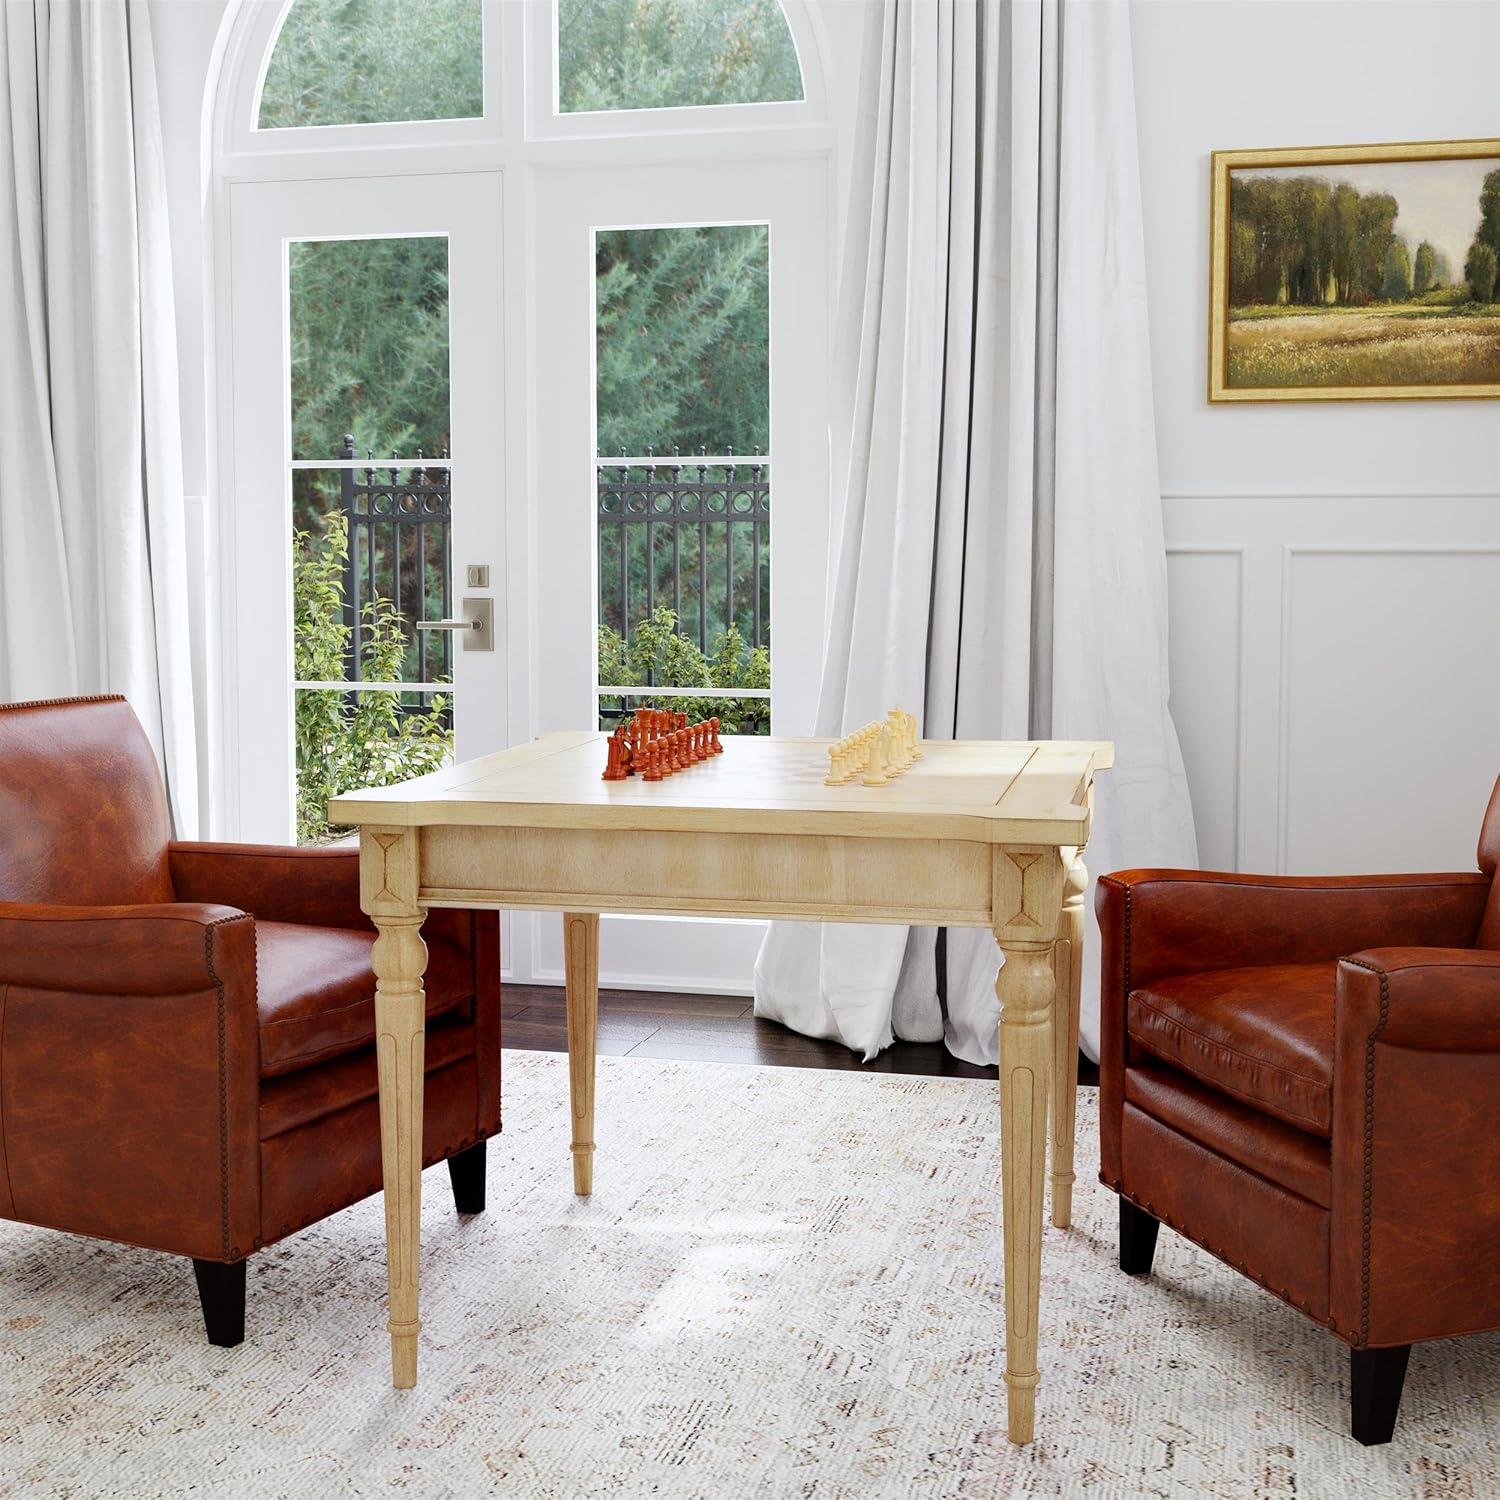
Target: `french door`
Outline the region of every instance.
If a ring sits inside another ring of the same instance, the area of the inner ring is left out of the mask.
[[[501,172],[476,172],[355,179],[233,183],[230,189],[232,488],[229,594],[234,649],[227,654],[229,821],[238,837],[276,842],[327,835],[320,810],[339,779],[371,782],[370,763],[396,758],[413,775],[453,755],[466,760],[508,744],[505,491],[509,463],[505,417]]]
[[[534,449],[547,474],[535,530],[549,571],[535,602],[533,636],[546,652],[535,678],[538,728],[593,727],[640,703],[721,701],[747,732],[811,733],[819,684],[829,555],[827,164],[822,158],[580,170],[538,170],[533,190],[547,205],[531,224],[536,318]],[[764,923],[701,919],[606,917],[601,934],[601,972],[607,984],[748,993]],[[622,694],[605,646],[662,609],[671,609],[677,630],[711,659],[731,625],[769,661],[769,686],[717,688],[682,698],[652,696],[641,681]],[[664,376],[673,348],[699,344],[692,400],[662,403]],[[539,978],[561,977],[561,938],[555,921],[532,921],[532,968]],[[761,317],[726,321],[714,295],[727,284],[737,298],[765,299]],[[649,299],[618,291],[655,283]],[[713,280],[726,258],[734,261],[735,275]],[[624,362],[638,383],[619,378]]]

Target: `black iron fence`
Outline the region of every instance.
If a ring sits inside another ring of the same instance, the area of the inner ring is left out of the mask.
[[[770,468],[767,458],[706,455],[697,458],[627,457],[597,460],[597,512],[599,563],[599,622],[623,637],[662,604],[671,606],[680,630],[708,654],[731,621],[751,647],[769,644]]]
[[[732,622],[749,648],[770,645],[770,464],[761,456],[710,456],[705,452],[696,458],[630,457],[595,462],[599,563],[599,622],[624,637],[663,604],[673,608],[680,631],[708,655]],[[352,436],[345,436],[337,502],[349,528],[344,581],[344,618],[349,634],[346,681],[364,680],[369,628],[367,605],[376,598],[388,600],[399,617],[407,644],[401,678],[408,683],[451,680],[453,637],[449,632],[418,632],[418,621],[451,616],[451,472],[447,455],[377,462],[371,449],[359,466]],[[403,693],[403,711],[417,710],[421,701]]]
[[[376,464],[372,450],[367,450],[365,468],[345,467],[340,471],[340,508],[347,521],[349,546],[344,579],[344,616],[350,632],[346,680],[360,681],[366,656],[367,604],[376,597],[391,601],[408,644],[402,678],[410,682],[442,682],[451,679],[452,637],[448,632],[419,632],[415,626],[423,619],[449,618],[451,599],[451,476],[447,456],[429,460],[419,451],[414,461],[403,465],[397,453],[388,464]],[[356,459],[353,437],[345,436],[342,458]]]

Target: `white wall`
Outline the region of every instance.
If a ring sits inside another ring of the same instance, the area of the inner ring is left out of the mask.
[[[1173,705],[1188,764],[1204,866],[1290,872],[1472,868],[1478,823],[1500,763],[1500,404],[1480,402],[1324,403],[1210,406],[1206,399],[1209,152],[1219,149],[1497,136],[1495,61],[1500,55],[1500,6],[1485,0],[1376,0],[1289,4],[1276,0],[1132,0],[1155,396],[1171,587]]]

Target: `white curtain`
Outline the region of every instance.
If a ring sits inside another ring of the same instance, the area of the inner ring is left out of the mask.
[[[1156,463],[1128,12],[1124,0],[885,0],[865,56],[834,374],[844,525],[817,730],[835,736],[898,705],[921,710],[927,737],[1114,739],[1118,765],[1100,778],[1088,864],[1094,874],[1127,865],[1197,863],[1189,796],[1168,704],[1165,558]],[[775,923],[756,964],[756,1013],[873,1056],[894,1039],[945,1039],[951,1051],[976,1063],[997,1059],[996,948],[990,934],[957,928],[946,933],[946,1019],[937,995],[934,931]],[[1097,948],[1090,919],[1082,1027],[1085,1048],[1097,1056]]]
[[[174,320],[160,120],[146,0],[0,0],[0,242],[8,267],[0,287],[0,701],[119,691],[129,698],[163,760],[178,835],[193,836],[198,818],[197,730],[190,662],[188,581]]]

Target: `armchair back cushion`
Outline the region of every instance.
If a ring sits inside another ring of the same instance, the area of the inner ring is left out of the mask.
[[[175,900],[168,864],[170,820],[161,774],[151,745],[123,697],[0,706],[0,901],[75,906],[100,906],[169,903]]]
[[[1482,827],[1478,849],[1479,864],[1482,871],[1491,877],[1492,882],[1489,900],[1476,945],[1481,948],[1500,949],[1500,867],[1500,822],[1500,779],[1497,779]]]

